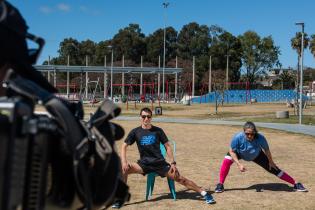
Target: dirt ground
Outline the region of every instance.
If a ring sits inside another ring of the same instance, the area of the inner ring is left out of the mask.
[[[131,194],[131,199],[122,209],[130,210],[137,209],[152,209],[156,210],[173,209],[232,209],[236,210],[269,209],[283,210],[304,209],[315,210],[315,168],[314,163],[315,137],[289,133],[268,129],[262,129],[258,128],[268,139],[275,163],[282,169],[301,182],[309,189],[308,193],[293,192],[292,187],[276,177],[268,173],[254,163],[245,162],[248,172],[241,173],[234,164],[225,183],[226,192],[219,194],[213,194],[218,204],[208,206],[199,194],[188,190],[176,183],[177,198],[175,202],[169,193],[166,179],[157,178],[151,201],[145,201],[146,177],[139,175],[130,175],[128,182]],[[176,141],[176,161],[181,174],[212,192],[218,180],[220,165],[228,149],[231,137],[242,128],[238,126],[192,125],[172,123],[156,123],[155,125],[160,126],[172,140]],[[190,106],[185,106],[181,104],[162,104],[164,114],[157,117],[189,118],[198,119],[216,118],[223,119],[241,118],[248,116],[274,116],[276,111],[290,111],[290,116],[294,114],[294,108],[287,108],[285,104],[264,104],[259,103],[244,105],[226,105],[218,108],[219,115],[215,115],[215,108],[213,104],[194,104]],[[122,115],[137,116],[141,108],[145,106],[151,107],[150,104],[129,104],[128,110],[125,104],[120,104],[122,111]],[[122,125],[127,133],[133,128],[140,125],[138,121],[116,121],[115,122]],[[136,161],[139,157],[136,145],[132,145],[128,150],[127,156],[129,161]],[[315,107],[314,105],[303,110],[305,115],[315,115]],[[94,112],[97,106],[92,107],[88,104],[85,108],[86,116]],[[121,140],[116,143],[120,154]],[[153,109],[159,105],[154,103]]]
[[[248,170],[244,173],[239,172],[236,166],[232,165],[230,173],[225,183],[226,192],[219,194],[213,194],[218,204],[209,206],[201,198],[199,194],[188,190],[176,183],[177,198],[175,202],[169,193],[166,179],[156,178],[155,188],[153,192],[153,198],[149,201],[145,201],[146,177],[139,175],[130,175],[128,182],[131,194],[131,199],[122,209],[156,209],[160,210],[165,209],[249,209],[315,209],[315,171],[314,162],[315,138],[308,136],[282,132],[268,129],[259,129],[259,131],[265,135],[268,140],[275,163],[282,169],[287,172],[298,181],[302,182],[309,191],[308,193],[293,192],[292,187],[276,177],[268,173],[254,163],[248,162],[243,162]],[[242,128],[238,126],[189,125],[179,124],[158,123],[154,124],[164,129],[169,138],[176,141],[176,157],[177,165],[182,175],[194,181],[199,185],[204,187],[212,192],[218,180],[220,164],[228,148],[231,137]],[[128,150],[127,154],[128,160],[132,162],[138,160],[138,153],[136,145],[132,145]],[[116,121],[125,128],[126,134],[133,128],[139,125],[139,122]],[[118,151],[120,150],[121,140],[117,144]]]

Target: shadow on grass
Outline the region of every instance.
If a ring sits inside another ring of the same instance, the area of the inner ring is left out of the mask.
[[[202,196],[198,193],[190,190],[184,190],[180,191],[177,191],[176,194],[176,200],[188,199],[193,200],[203,200]],[[172,195],[169,193],[165,193],[161,194],[153,194],[153,198],[148,200],[149,201],[144,200],[131,203],[126,203],[125,206],[132,205],[140,204],[145,202],[153,202],[166,199],[172,199],[173,201]]]
[[[237,191],[246,190],[256,190],[256,192],[263,192],[264,190],[273,191],[280,191],[293,192],[293,188],[287,185],[288,184],[280,183],[265,183],[263,184],[257,184],[244,188],[235,188],[225,189],[225,191],[232,191],[239,190]]]
[[[229,188],[224,190],[227,191],[233,191],[252,190],[256,190],[256,192],[271,191],[278,191],[293,192],[293,188],[283,183],[266,183],[262,184],[256,184],[248,187],[242,188]],[[180,191],[176,191],[176,200],[188,199],[195,200],[203,200],[202,196],[198,193],[190,190],[184,190]],[[148,200],[149,201],[144,200],[131,203],[126,203],[125,206],[139,204],[147,202],[155,202],[156,201],[173,199],[171,194],[169,193],[165,193],[161,194],[154,194],[152,199]],[[210,191],[211,195],[214,191]]]

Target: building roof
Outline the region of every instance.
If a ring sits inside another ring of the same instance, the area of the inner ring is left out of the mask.
[[[35,65],[34,68],[38,70],[43,72],[47,71],[66,72],[84,72],[103,73],[111,73],[111,67],[109,66],[77,66],[57,65]],[[155,73],[163,73],[163,68],[155,67],[113,67],[112,70],[114,74],[119,73],[148,73],[146,74]],[[166,74],[170,74],[181,73],[183,69],[181,68],[164,68],[164,73]]]

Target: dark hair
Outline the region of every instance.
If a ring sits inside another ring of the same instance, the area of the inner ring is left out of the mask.
[[[140,111],[140,115],[141,115],[143,111],[151,114],[149,115],[152,115],[152,112],[150,108],[146,107],[142,108]]]
[[[250,121],[249,121],[247,122],[243,125],[243,129],[245,132],[245,129],[252,129],[256,135],[258,133],[257,129],[254,123]]]

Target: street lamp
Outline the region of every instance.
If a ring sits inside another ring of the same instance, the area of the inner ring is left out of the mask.
[[[299,112],[299,123],[301,126],[302,122],[302,100],[303,84],[303,62],[304,46],[304,22],[298,22],[294,24],[296,25],[300,25],[302,29],[301,47],[300,66],[300,95]]]
[[[108,48],[111,49],[111,90],[110,95],[112,102],[113,100],[113,56],[114,58],[113,51],[113,46],[111,45],[109,45]]]
[[[169,5],[169,2],[165,2],[162,4],[165,10],[164,11],[164,31],[163,48],[163,68],[162,81],[163,79],[162,83],[163,83],[162,87],[163,95],[162,93],[163,97],[163,102],[165,98],[165,63],[166,47],[166,10]]]

